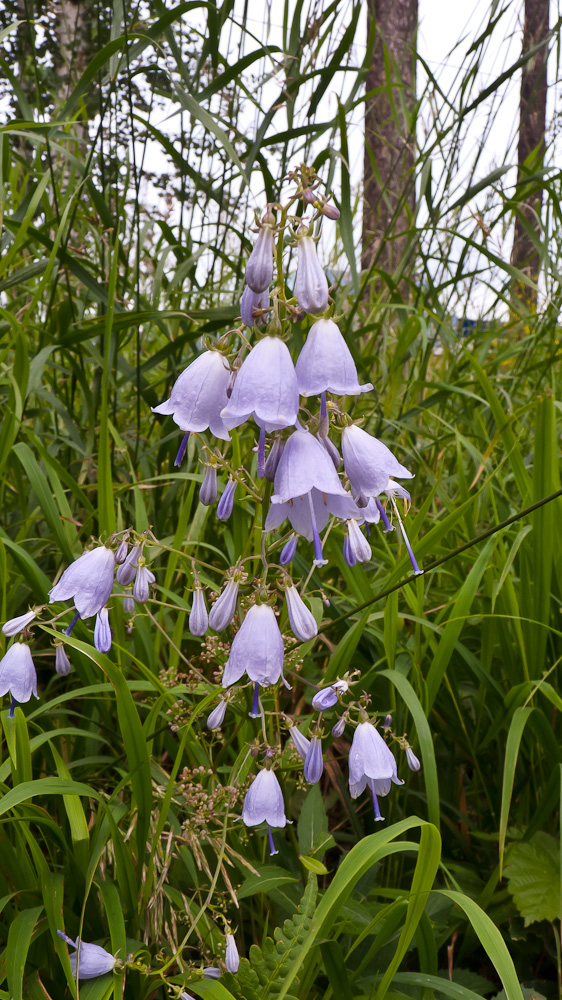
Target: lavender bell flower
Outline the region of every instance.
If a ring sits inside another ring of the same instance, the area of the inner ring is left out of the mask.
[[[118,566],[116,577],[117,582],[123,586],[127,586],[133,582],[136,576],[137,570],[137,562],[142,550],[141,546],[135,545],[130,551],[125,560],[122,564]]]
[[[189,630],[192,635],[197,636],[204,636],[208,627],[208,614],[205,602],[204,592],[201,584],[196,581],[193,595],[192,606],[189,618]]]
[[[10,691],[12,702],[9,718],[13,718],[15,709],[15,702],[24,703],[29,701],[32,694],[38,699],[37,686],[37,675],[29,646],[24,643],[15,642],[7,651],[0,661],[0,698]]]
[[[370,561],[372,554],[370,544],[363,534],[359,526],[359,521],[356,519],[352,519],[346,522],[348,533],[350,551],[356,562],[366,563]]]
[[[237,974],[239,967],[239,955],[235,939],[232,933],[226,932],[226,944],[225,965],[228,972],[232,974]]]
[[[246,826],[256,826],[264,822],[268,824],[268,832],[271,855],[277,854],[271,832],[271,827],[284,828],[287,822],[284,809],[283,795],[277,778],[273,771],[263,768],[254,779],[244,798],[242,814],[242,820]]]
[[[230,399],[221,412],[221,416],[229,430],[240,425],[252,416],[261,428],[268,431],[280,430],[295,423],[299,407],[299,394],[296,374],[288,347],[280,338],[267,335],[255,345],[243,362],[236,378]]]
[[[71,670],[71,663],[62,643],[58,641],[55,648],[55,667],[56,673],[60,676],[67,676]]]
[[[353,739],[349,755],[349,787],[352,798],[358,797],[367,786],[371,789],[376,821],[385,819],[380,814],[377,795],[386,796],[390,790],[391,782],[403,785],[403,781],[398,778],[395,758],[385,741],[376,728],[367,720],[357,726]]]
[[[155,575],[144,565],[140,565],[137,570],[132,592],[134,600],[138,603],[145,603],[149,600],[150,594],[150,585],[155,584]]]
[[[274,485],[275,490],[265,524],[265,529],[270,530],[281,525],[287,516],[297,533],[314,542],[316,566],[324,564],[319,532],[325,527],[331,514],[343,518],[360,517],[357,506],[351,496],[344,489],[329,457],[316,438],[306,430],[298,429],[288,439],[276,473]]]
[[[166,415],[171,414],[176,424],[186,432],[174,464],[181,465],[190,433],[195,432],[199,433],[209,428],[214,436],[223,440],[230,440],[229,433],[221,418],[221,411],[228,401],[227,392],[230,375],[230,371],[227,359],[219,351],[211,350],[205,352],[189,365],[175,382],[168,400],[152,408],[152,412]]]
[[[300,394],[308,397],[328,391],[336,395],[356,395],[373,389],[372,383],[360,385],[358,381],[357,370],[350,351],[340,331],[332,319],[321,319],[314,323],[310,330],[305,344],[300,353],[295,367],[298,381]]]
[[[421,764],[418,758],[414,753],[411,747],[407,746],[405,749],[407,762],[409,768],[413,771],[419,771],[421,767]]]
[[[199,493],[199,499],[202,504],[206,506],[211,506],[217,501],[217,470],[215,465],[207,465],[201,487]]]
[[[314,709],[321,712],[330,709],[337,703],[339,699],[348,689],[348,683],[344,680],[337,680],[334,684],[319,691],[315,694],[312,700],[312,705]]]
[[[329,292],[327,278],[318,260],[314,240],[309,236],[298,237],[298,261],[294,289],[299,306],[306,313],[316,314],[324,312],[328,305]]]
[[[260,315],[254,315],[254,311],[263,312],[269,308],[269,296],[266,290],[262,292],[255,292],[246,284],[240,302],[240,314],[242,321],[246,326],[250,327],[263,324],[265,318]]]
[[[112,640],[111,628],[109,622],[108,613],[108,609],[105,607],[100,610],[96,616],[96,620],[94,630],[94,646],[100,652],[105,654],[109,652],[111,648]]]
[[[78,937],[75,942],[62,931],[58,929],[57,934],[70,946],[78,950],[70,956],[70,962],[73,975],[75,979],[78,965],[78,980],[91,979],[104,974],[113,970],[116,962],[116,958],[100,946],[84,942],[80,942]]]
[[[212,731],[219,730],[223,725],[227,704],[226,700],[221,698],[219,702],[207,718],[206,723],[207,728]]]
[[[209,625],[211,629],[218,632],[226,629],[234,617],[240,583],[240,573],[235,571],[234,575],[227,582],[221,594],[210,610],[209,617]]]
[[[313,736],[310,742],[310,746],[304,762],[304,774],[305,780],[309,783],[314,784],[318,782],[322,776],[324,764],[323,760],[321,739],[317,736]]]
[[[232,513],[237,484],[234,479],[229,479],[217,506],[216,515],[218,519],[224,520],[228,520]]]
[[[49,592],[50,603],[74,599],[77,615],[86,619],[98,613],[106,604],[113,588],[115,564],[114,552],[104,546],[99,546],[84,553],[64,571],[59,581]]]
[[[4,636],[11,637],[22,631],[36,618],[37,614],[36,610],[31,610],[24,614],[9,620],[2,627],[2,632]]]
[[[309,750],[311,741],[301,733],[299,729],[294,725],[290,725],[289,730],[289,734],[296,749],[303,762],[305,760]]]
[[[367,498],[376,496],[387,488],[389,476],[397,476],[401,478],[413,478],[411,473],[399,463],[390,450],[381,442],[356,425],[344,426],[342,433],[342,449],[345,471],[349,479],[354,494]]]
[[[268,222],[274,221],[272,213],[268,211],[261,222],[266,222],[260,229],[254,246],[247,263],[245,276],[247,285],[253,292],[261,293],[268,289],[273,279],[273,264],[274,242],[273,231]]]
[[[222,687],[226,688],[237,682],[246,673],[255,684],[266,686],[275,684],[282,676],[284,657],[284,645],[274,609],[266,604],[254,604],[248,611],[233,641],[228,659],[223,672]]]

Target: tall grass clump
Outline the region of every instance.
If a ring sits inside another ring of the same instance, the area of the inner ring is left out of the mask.
[[[418,207],[397,272],[360,271],[357,241],[360,200],[352,163],[374,33],[358,46],[361,4],[286,4],[256,25],[243,4],[94,4],[88,48],[77,39],[66,77],[50,56],[61,39],[52,9],[39,4],[22,24],[3,14],[5,120],[0,133],[2,248],[0,267],[0,544],[3,638],[0,684],[3,693],[0,819],[0,998],[164,999],[197,996],[228,1000],[553,997],[561,995],[560,892],[561,697],[559,693],[561,568],[559,442],[560,415],[558,237],[559,175],[547,165],[534,183],[544,186],[541,279],[532,309],[513,290],[528,278],[509,265],[498,237],[518,209],[506,161],[483,170],[460,155],[470,117],[494,108],[512,66],[480,90],[474,82],[513,7],[495,8],[481,34],[465,49],[458,84],[446,95],[428,70],[412,117]],[[477,315],[469,306],[476,288],[484,305]]]

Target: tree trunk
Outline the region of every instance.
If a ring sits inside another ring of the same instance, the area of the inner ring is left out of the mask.
[[[379,91],[366,100],[363,211],[363,241],[362,268],[369,269],[374,263],[392,274],[402,256],[407,242],[407,232],[415,206],[414,166],[415,128],[413,117],[415,98],[415,54],[417,30],[418,0],[368,0],[369,22],[375,21],[376,33],[373,61],[366,83],[367,91]]]
[[[542,166],[545,149],[545,138],[548,48],[546,44],[522,66],[520,100],[520,115],[518,149],[517,206],[511,263],[534,281],[539,277],[540,257],[536,245],[541,233],[540,220],[542,204],[542,182],[527,184],[527,179]],[[522,51],[526,53],[544,39],[549,29],[549,0],[525,0],[525,19]],[[536,303],[536,295],[527,287],[518,282],[514,294],[531,304]]]

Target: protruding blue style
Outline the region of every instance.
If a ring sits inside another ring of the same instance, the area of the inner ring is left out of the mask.
[[[225,716],[227,703],[225,699],[221,698],[216,706],[209,715],[206,722],[207,728],[212,731],[219,730],[222,726]]]
[[[218,493],[217,484],[217,470],[215,465],[207,465],[201,487],[199,493],[199,499],[202,504],[206,506],[211,506],[216,502]]]
[[[78,950],[73,954],[69,956],[72,973],[76,980],[78,967],[78,980],[85,980],[95,978],[113,970],[116,961],[115,957],[100,946],[84,942],[80,942],[78,937],[75,942],[61,930],[57,930],[58,935],[71,947]]]
[[[0,661],[0,697],[5,695],[9,692],[12,698],[11,718],[14,713],[14,702],[23,703],[28,702],[33,694],[35,698],[39,697],[37,691],[37,676],[29,646],[24,643],[15,642],[7,651]]]
[[[208,628],[208,614],[205,602],[204,592],[200,583],[196,582],[193,594],[192,606],[189,618],[189,630],[192,635],[197,636],[203,636],[206,632]]]
[[[151,410],[156,413],[173,416],[174,422],[185,432],[202,432],[209,429],[214,436],[224,440],[231,439],[220,415],[221,411],[228,401],[227,391],[230,375],[230,370],[227,359],[218,351],[210,350],[204,352],[189,365],[174,383],[169,399]],[[181,463],[183,456],[178,454]]]
[[[235,613],[240,581],[239,574],[235,572],[234,577],[228,580],[221,594],[211,608],[209,615],[209,627],[217,632],[225,630],[231,622]]]
[[[136,576],[137,568],[137,561],[142,551],[141,546],[135,545],[128,554],[124,562],[118,566],[116,577],[117,582],[123,586],[128,586],[133,582]]]
[[[289,621],[292,630],[295,636],[303,642],[308,641],[318,634],[318,626],[312,613],[303,600],[295,586],[291,583],[285,590],[285,596]]]
[[[239,967],[239,955],[235,939],[232,933],[226,932],[226,944],[225,965],[228,972],[232,974],[237,974]]]
[[[289,734],[296,749],[303,762],[305,760],[309,750],[311,741],[301,733],[299,729],[294,725],[290,725],[289,730]]]
[[[64,571],[59,581],[49,592],[50,602],[74,600],[76,610],[81,618],[86,619],[98,613],[107,602],[111,593],[114,581],[115,559],[113,551],[105,546],[99,546],[84,553]]]
[[[145,603],[149,600],[150,594],[150,586],[155,583],[155,575],[144,565],[139,565],[133,586],[132,592],[134,600],[138,603]]]
[[[65,636],[70,636],[76,624],[80,617],[79,611],[76,611],[69,624],[64,631]]]
[[[62,642],[57,642],[55,649],[55,667],[56,673],[60,676],[67,676],[71,670],[71,664]]]
[[[259,718],[261,714],[260,707],[259,688],[259,684],[256,682],[254,685],[253,697],[252,702],[252,709],[249,714],[250,718]]]
[[[261,425],[259,433],[259,438],[257,460],[257,472],[258,478],[264,478],[265,472],[265,427]]]
[[[269,307],[269,296],[266,290],[260,293],[256,293],[246,284],[240,302],[240,313],[242,321],[246,326],[250,327],[263,324],[265,318],[258,313],[266,311]],[[253,314],[255,310],[257,315]]]
[[[298,238],[297,248],[298,252],[298,259],[294,290],[300,308],[306,313],[317,314],[324,312],[328,306],[329,290],[326,275],[318,260],[314,240],[309,236],[303,236]]]
[[[11,637],[22,631],[36,618],[37,614],[36,610],[31,610],[24,614],[9,620],[2,627],[2,632],[4,636]]]
[[[94,630],[94,646],[100,652],[105,654],[110,651],[112,643],[112,637],[108,614],[108,609],[104,606],[96,616],[96,620]]]
[[[318,395],[327,391],[337,395],[356,395],[373,389],[371,382],[360,386],[358,379],[357,370],[350,351],[336,323],[330,319],[321,319],[314,323],[309,332],[296,364],[296,370],[300,394],[306,396]]]
[[[265,224],[260,229],[256,241],[247,263],[245,276],[247,285],[254,293],[262,293],[268,289],[273,279],[273,260],[274,246],[273,231],[270,225]]]
[[[296,374],[288,347],[280,338],[268,335],[258,342],[247,355],[236,377],[231,396],[221,412],[225,425],[230,429],[239,426],[252,416],[259,426],[270,432],[294,425],[297,418],[299,406],[299,394]]]
[[[183,437],[174,461],[174,466],[179,468],[181,466],[187,450],[190,435],[191,431],[186,431]]]
[[[296,554],[298,539],[298,535],[293,534],[285,544],[280,554],[279,561],[282,566],[287,565],[292,562]]]
[[[380,499],[376,496],[375,502],[380,515],[380,518],[384,526],[383,531],[385,534],[394,530],[393,526],[390,523]]]
[[[377,796],[386,796],[390,790],[391,783],[404,784],[397,776],[396,762],[392,752],[376,728],[366,720],[357,726],[353,739],[349,757],[349,787],[352,798],[358,797],[368,785],[372,794],[376,820],[383,820],[378,805]]]
[[[312,705],[315,710],[321,712],[329,709],[336,705],[341,696],[348,690],[348,683],[344,680],[337,680],[332,685],[317,692],[312,699]]]
[[[282,676],[284,657],[284,644],[273,608],[265,604],[255,604],[248,610],[239,630],[234,637],[229,656],[223,672],[222,685],[225,688],[237,682],[246,672],[250,680],[263,686],[275,684]]]
[[[237,485],[236,481],[233,479],[229,479],[217,506],[216,515],[218,519],[224,520],[228,520],[232,513],[234,502],[234,498]]]
[[[322,775],[324,764],[323,759],[321,739],[317,736],[313,736],[310,742],[310,746],[304,762],[304,776],[306,781],[312,784],[318,783]]]

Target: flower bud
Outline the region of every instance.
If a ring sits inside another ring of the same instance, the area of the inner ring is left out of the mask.
[[[228,520],[232,513],[236,488],[237,484],[235,480],[229,479],[217,507],[217,518],[223,520]]]
[[[237,974],[239,967],[239,955],[234,936],[230,933],[226,933],[226,946],[225,963],[227,971],[232,974]]]
[[[310,747],[310,740],[302,734],[298,728],[294,725],[290,725],[289,730],[289,734],[296,749],[303,762],[305,760]]]
[[[212,607],[209,616],[209,627],[215,631],[222,631],[228,627],[235,613],[239,587],[239,579],[229,579],[222,593]]]
[[[196,583],[193,595],[192,607],[189,618],[189,630],[192,635],[197,636],[202,636],[206,633],[208,626],[208,616],[203,589],[200,584]]]
[[[225,716],[227,703],[226,700],[221,698],[219,702],[209,715],[206,722],[207,728],[212,731],[219,730],[222,726]]]
[[[59,676],[67,676],[71,670],[71,664],[63,644],[57,642],[55,654],[55,670]]]
[[[390,730],[392,726],[392,715],[388,713],[385,717],[383,724],[383,730],[386,732]]]
[[[123,599],[123,610],[125,614],[130,614],[134,613],[135,609],[135,602],[132,597],[124,596]]]
[[[128,541],[124,539],[120,544],[117,549],[115,555],[115,561],[118,566],[124,563],[127,557],[128,553]]]
[[[328,305],[329,292],[327,278],[317,258],[316,249],[313,239],[307,235],[298,239],[298,263],[294,289],[296,298],[301,309],[307,313],[317,314],[325,311]]]
[[[216,980],[221,977],[221,970],[216,967],[208,967],[203,970],[203,978]]]
[[[99,652],[108,653],[111,648],[112,641],[111,630],[109,623],[108,613],[108,609],[104,606],[96,616],[96,620],[94,630],[94,643],[95,647]]]
[[[331,708],[337,703],[339,699],[348,689],[348,683],[344,680],[337,680],[334,684],[317,692],[312,699],[312,705],[315,710],[322,712]]]
[[[344,558],[348,566],[352,567],[356,565],[356,559],[351,549],[349,538],[348,534],[346,533],[343,544],[343,552]]]
[[[323,772],[323,760],[321,739],[317,736],[313,736],[310,742],[310,746],[305,758],[304,765],[304,776],[306,781],[313,784],[319,781]]]
[[[124,586],[131,584],[135,578],[136,574],[138,557],[141,553],[141,546],[135,545],[131,550],[123,563],[118,567],[116,575],[117,582]]]
[[[318,439],[330,457],[336,470],[338,469],[341,463],[341,457],[337,448],[327,436],[318,435]]]
[[[240,301],[240,313],[242,321],[246,326],[251,327],[255,325],[260,325],[264,323],[264,316],[260,315],[254,315],[254,310],[259,311],[264,311],[268,309],[269,305],[269,296],[266,291],[260,292],[256,292],[246,285]]]
[[[372,554],[369,543],[361,531],[358,520],[356,519],[350,519],[347,523],[350,550],[355,560],[362,563],[370,562]]]
[[[281,437],[276,436],[265,463],[264,473],[266,480],[273,482],[278,465],[284,449],[284,441]]]
[[[199,493],[199,499],[202,504],[206,506],[211,506],[217,501],[217,471],[216,467],[212,465],[207,465]]]
[[[305,603],[293,583],[285,589],[285,595],[289,620],[294,635],[303,642],[311,639],[318,634],[318,627],[315,618]]]
[[[246,283],[253,292],[261,293],[268,289],[273,279],[273,232],[270,226],[265,226],[260,229],[255,244],[246,266]]]
[[[31,610],[25,614],[7,621],[2,627],[2,631],[3,635],[10,637],[15,635],[24,630],[29,623],[35,619],[37,613],[33,610]]]
[[[339,210],[335,205],[325,204],[321,210],[321,214],[332,221],[336,221],[340,219],[341,214]]]
[[[342,716],[334,725],[331,731],[331,735],[335,738],[341,737],[345,729],[346,723],[346,719]]]
[[[420,771],[421,764],[419,760],[409,745],[406,749],[406,756],[408,767],[413,771]]]
[[[144,564],[138,567],[133,587],[133,598],[138,603],[144,603],[149,600],[150,592],[150,585],[155,582],[155,576]]]
[[[279,559],[281,565],[287,565],[292,562],[296,554],[298,538],[297,534],[293,534],[281,551]]]
[[[314,203],[317,196],[314,190],[307,188],[303,189],[301,197],[302,197],[303,201],[306,205],[310,205]]]

